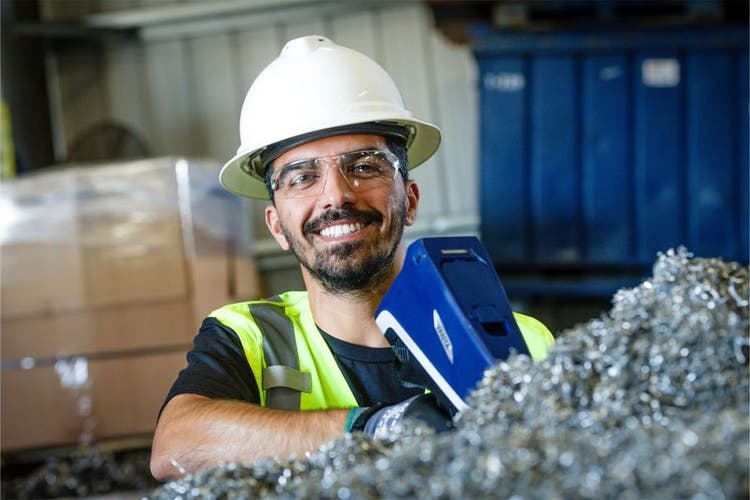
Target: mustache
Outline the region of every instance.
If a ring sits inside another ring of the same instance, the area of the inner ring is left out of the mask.
[[[318,217],[314,219],[309,220],[303,224],[303,231],[306,235],[311,232],[316,232],[320,230],[331,223],[343,220],[350,220],[356,222],[360,222],[366,225],[372,223],[382,223],[383,219],[383,215],[375,209],[365,211],[354,209],[338,209],[336,210],[329,210],[325,212]]]

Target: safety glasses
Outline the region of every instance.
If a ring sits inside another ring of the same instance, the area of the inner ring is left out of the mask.
[[[275,197],[286,198],[299,198],[316,196],[322,193],[325,186],[332,167],[335,166],[344,179],[351,190],[359,193],[378,187],[386,186],[392,184],[400,168],[400,163],[397,157],[389,151],[368,149],[324,157],[297,160],[280,166],[271,179],[271,187]]]

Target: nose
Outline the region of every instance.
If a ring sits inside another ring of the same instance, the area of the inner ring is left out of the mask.
[[[344,204],[351,203],[354,199],[354,193],[347,179],[341,171],[337,162],[332,162],[327,165],[327,171],[322,190],[321,196],[325,201],[327,206],[343,206]]]

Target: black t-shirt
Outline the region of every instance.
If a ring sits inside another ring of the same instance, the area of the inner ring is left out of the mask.
[[[180,372],[168,394],[164,405],[174,396],[187,393],[205,396],[210,398],[239,400],[255,404],[260,404],[259,391],[250,366],[247,361],[240,341],[236,333],[214,318],[206,318],[194,340],[193,347],[187,356],[188,366]],[[390,348],[373,348],[356,345],[335,338],[320,330],[360,406],[370,406],[377,403],[396,403],[423,392],[422,388],[404,386],[398,377],[397,360]]]

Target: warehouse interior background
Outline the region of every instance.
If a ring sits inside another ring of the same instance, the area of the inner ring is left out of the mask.
[[[659,253],[683,244],[697,255],[748,263],[748,3],[740,0],[358,1],[282,0],[2,0],[2,182],[0,189],[2,447],[4,479],[80,444],[111,443],[111,448],[146,447],[159,409],[204,314],[225,303],[261,297],[302,286],[296,262],[270,239],[262,219],[262,203],[236,198],[218,187],[217,170],[240,146],[237,127],[243,97],[254,77],[294,37],[320,33],[375,58],[394,78],[410,111],[442,128],[443,141],[436,156],[413,173],[423,192],[417,224],[406,231],[407,242],[423,236],[473,234],[482,237],[515,308],[539,318],[556,333],[605,311],[618,288],[639,284]]]

